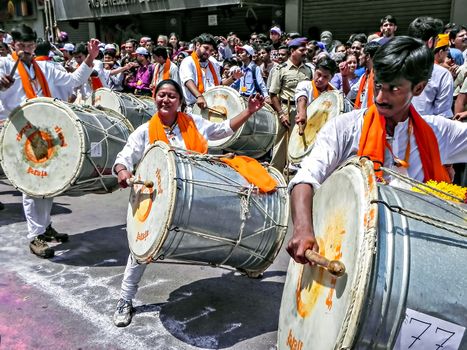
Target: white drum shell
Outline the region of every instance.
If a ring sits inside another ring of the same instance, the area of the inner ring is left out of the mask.
[[[246,123],[237,130],[234,135],[220,140],[208,141],[209,151],[218,152],[224,150],[251,157],[258,158],[266,154],[273,146],[278,130],[278,122],[273,109],[265,103],[264,107],[251,116]],[[208,107],[226,113],[227,119],[231,119],[247,108],[247,99],[239,94],[235,89],[224,86],[216,86],[206,91],[203,95],[206,100]],[[193,113],[201,115],[204,118],[213,121],[222,121],[222,117],[206,109],[202,110],[195,104],[193,107]]]
[[[136,178],[154,181],[154,196],[140,194],[149,191],[141,186],[135,186],[131,192],[127,218],[127,227],[130,250],[139,261],[144,262],[155,259],[166,258],[207,263],[217,265],[224,264],[250,271],[262,271],[270,265],[281,247],[287,228],[289,205],[285,182],[281,174],[269,167],[271,174],[278,182],[280,187],[273,194],[250,193],[250,203],[245,195],[250,187],[246,180],[234,170],[219,161],[209,161],[204,155],[190,156],[183,151],[172,151],[165,144],[157,143],[145,154],[136,171]],[[146,220],[139,220],[141,211],[148,213]],[[153,204],[151,209],[146,211],[149,201]]]
[[[156,110],[155,102],[150,98],[139,98],[134,95],[115,91],[107,88],[100,88],[94,91],[88,103],[96,107],[101,106],[115,111],[122,114],[128,119],[135,129],[139,126],[150,120],[153,115],[155,114]]]
[[[117,182],[115,177],[111,175],[111,168],[118,152],[122,149],[129,135],[133,130],[131,125],[120,115],[112,111],[101,111],[90,106],[81,106],[43,97],[29,100],[13,111],[6,123],[0,138],[2,146],[0,160],[6,174],[12,185],[28,195],[36,197],[54,197],[66,191],[72,191],[79,195],[88,192],[109,192],[117,187]],[[40,133],[50,139],[47,148],[48,155],[45,160],[38,162],[29,155],[32,148],[27,148],[34,133]]]
[[[343,94],[337,90],[323,92],[317,99],[308,105],[306,113],[307,117],[307,123],[304,132],[304,136],[299,135],[299,126],[296,124],[291,132],[288,150],[288,156],[290,161],[295,164],[299,164],[304,157],[310,152],[313,146],[316,136],[325,123],[340,114],[349,112],[353,110],[352,106],[349,100],[345,98]]]
[[[304,349],[392,349],[408,308],[463,326],[467,325],[467,280],[458,276],[467,276],[467,267],[462,262],[467,261],[467,252],[465,240],[452,232],[432,226],[420,220],[411,219],[391,211],[383,204],[370,203],[375,199],[460,225],[467,231],[465,212],[453,208],[441,200],[413,192],[374,183],[366,178],[364,166],[362,171],[352,162],[331,175],[314,195],[314,215],[315,233],[325,248],[325,256],[329,259],[338,258],[325,238],[337,232],[343,238],[341,242],[340,259],[347,267],[347,275],[336,280],[321,269],[290,262],[282,299],[279,321],[278,349],[290,349],[290,342],[296,341]],[[303,309],[303,299],[308,296],[312,301]],[[467,346],[467,338],[465,334],[460,348]],[[330,294],[332,307],[328,307]],[[303,310],[308,313],[305,317]]]

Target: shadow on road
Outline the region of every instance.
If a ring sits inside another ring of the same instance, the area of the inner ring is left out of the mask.
[[[266,333],[277,331],[279,311],[283,287],[283,283],[252,279],[232,273],[228,273],[220,278],[205,279],[188,284],[174,291],[170,294],[168,302],[161,304],[153,304],[136,308],[136,313],[143,313],[158,309],[160,319],[165,328],[175,337],[187,344],[203,348],[212,349],[228,348],[244,340],[253,338]],[[264,277],[278,276],[277,271],[265,272]]]
[[[69,241],[58,245],[54,247],[57,256],[53,260],[58,263],[76,266],[125,266],[126,264],[129,252],[128,243],[126,234],[125,225],[116,225],[118,226],[106,227],[77,234],[71,235]]]
[[[0,211],[0,226],[7,225],[14,223],[20,222],[25,220],[22,203],[4,203],[4,209]],[[65,214],[69,214],[73,211],[65,207],[69,204],[54,203],[52,210],[52,215]]]

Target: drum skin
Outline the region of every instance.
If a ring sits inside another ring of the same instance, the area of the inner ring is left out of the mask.
[[[346,265],[347,274],[337,280],[321,268],[298,264],[291,259],[283,292],[279,320],[278,349],[392,349],[408,308],[463,326],[467,325],[467,280],[458,276],[467,276],[467,267],[463,262],[467,261],[466,239],[447,230],[438,228],[419,220],[412,219],[389,210],[385,204],[400,206],[435,218],[452,222],[464,227],[464,233],[467,233],[465,213],[434,197],[376,183],[370,161],[351,161],[333,173],[316,192],[314,199],[314,229],[320,248],[320,253],[330,259],[338,259]],[[460,348],[467,346],[466,334]],[[374,202],[380,200],[386,204]]]
[[[303,136],[299,136],[299,126],[296,124],[292,130],[291,133],[288,149],[289,160],[294,164],[298,164],[311,150],[317,135],[319,131],[327,121],[343,113],[350,112],[352,107],[349,101],[345,99],[341,92],[335,90],[324,92],[307,107],[306,116],[307,114],[307,121]]]
[[[123,115],[128,119],[135,129],[139,126],[150,120],[151,117],[155,114],[156,110],[155,102],[150,98],[139,98],[133,95],[115,91],[107,88],[100,88],[94,91],[90,99],[86,102],[96,107],[101,106],[115,111]]]
[[[280,249],[286,233],[289,213],[289,202],[285,181],[282,175],[273,168],[268,169],[279,185],[276,191],[269,194],[263,194],[248,190],[253,189],[241,175],[220,161],[212,160],[201,154],[191,154],[181,150],[172,150],[164,143],[158,142],[146,152],[136,171],[136,179],[154,181],[154,188],[147,188],[142,185],[135,185],[131,191],[127,216],[127,228],[130,251],[142,263],[164,258],[207,263],[217,265],[228,265],[248,271],[263,271],[271,264]]]
[[[83,106],[71,104],[50,98],[42,98],[29,99],[11,113],[0,136],[1,150],[0,159],[6,175],[12,184],[22,192],[35,197],[53,197],[72,189],[77,194],[107,192],[114,190],[117,186],[116,178],[111,175],[111,168],[118,152],[122,149],[133,129],[124,117],[113,111],[102,111],[89,106]]]
[[[215,153],[224,150],[237,153],[236,154],[249,156],[255,158],[259,158],[266,154],[273,146],[278,130],[278,122],[273,110],[269,105],[265,104],[262,109],[253,114],[232,136],[220,140],[208,141],[209,150]],[[247,99],[241,96],[235,89],[224,86],[216,86],[206,91],[203,95],[209,108],[225,113],[227,119],[231,119],[247,108]],[[224,120],[222,116],[206,109],[202,110],[195,104],[193,107],[193,113],[200,115],[204,118],[216,122],[220,122]]]

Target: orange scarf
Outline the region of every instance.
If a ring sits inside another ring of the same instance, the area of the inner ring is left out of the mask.
[[[259,162],[252,158],[241,156],[237,156],[232,159],[225,158],[221,158],[221,161],[228,165],[241,174],[245,179],[259,188],[261,192],[268,192],[274,190],[277,185],[277,183],[261,165]],[[201,153],[206,154],[208,149],[208,145],[206,139],[199,133],[193,120],[190,116],[182,112],[178,112],[177,121],[183,139],[187,150],[194,151]],[[157,113],[150,119],[148,128],[149,140],[151,144],[157,141],[162,141],[169,144],[163,125]]]
[[[208,147],[207,141],[198,131],[192,118],[186,114],[178,111],[176,123],[178,124],[183,140],[187,149],[191,151],[195,151],[203,154],[207,153]],[[151,144],[157,141],[162,141],[169,144],[163,125],[157,113],[149,120],[149,141]]]
[[[163,80],[166,80],[170,78],[170,71],[171,61],[167,57],[163,70]],[[156,72],[155,80],[154,83],[157,84],[160,72],[160,66],[159,68]]]
[[[355,103],[355,109],[360,109],[362,105],[362,101],[361,100],[364,89],[367,82],[368,80],[367,89],[367,97],[366,95],[367,103],[367,108],[371,107],[374,103],[374,73],[371,69],[369,73],[365,73],[360,83],[358,92],[357,97]]]
[[[94,91],[98,89],[103,87],[103,85],[99,77],[91,77],[91,80],[92,88]]]
[[[202,94],[203,94],[205,90],[203,82],[202,71],[200,64],[199,59],[195,51],[190,55],[193,59],[196,68],[197,74],[197,85],[198,91]],[[215,86],[219,85],[219,83],[217,75],[215,71],[215,69],[212,63],[208,60],[208,66],[212,76],[214,80],[214,84]]]
[[[31,83],[29,75],[25,67],[23,62],[20,62],[17,68],[21,79],[23,88],[25,92],[27,98],[29,99],[37,97],[36,91],[34,89]],[[31,62],[35,73],[35,77],[39,83],[42,90],[42,95],[45,97],[52,97],[48,84],[42,71],[36,61],[33,58]],[[11,57],[15,60],[19,59],[16,53],[17,52],[13,52]]]
[[[437,139],[431,127],[425,122],[411,104],[409,112],[413,126],[414,136],[417,143],[424,174],[424,181],[433,180],[451,183],[451,180],[441,161]],[[358,156],[367,156],[373,161],[377,161],[384,165],[384,159],[386,139],[386,120],[384,116],[380,116],[375,105],[372,105],[365,114],[362,132],[359,144]],[[375,169],[378,170],[380,165],[375,162]],[[377,171],[377,176],[382,177],[381,171]]]
[[[34,58],[36,62],[39,61],[49,61],[52,59],[48,56],[44,56],[46,55],[42,56],[37,56]]]
[[[314,100],[318,98],[321,94],[322,92],[319,91],[316,86],[314,80],[312,80],[311,83],[312,83],[313,99]],[[333,90],[332,86],[328,84],[327,87],[327,91],[329,91]]]

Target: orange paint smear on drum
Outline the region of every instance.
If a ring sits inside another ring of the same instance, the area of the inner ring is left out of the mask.
[[[325,288],[329,288],[325,301],[326,307],[330,310],[332,309],[334,292],[337,279],[332,275],[326,272],[323,268],[304,265],[301,270],[296,289],[296,297],[297,311],[300,316],[304,318],[309,316],[325,291]],[[324,231],[324,236],[316,238],[320,247],[319,253],[331,260],[340,260],[342,257],[342,240],[346,232],[344,227],[345,219],[345,215],[336,212],[327,216],[328,225]],[[325,252],[331,252],[332,256],[328,256]]]
[[[27,138],[24,145],[24,153],[26,157],[30,162],[36,163],[43,163],[50,159],[53,155],[54,151],[54,145],[52,137],[47,131],[37,130],[30,134]]]
[[[309,118],[308,118],[304,132],[306,144],[305,146],[303,138],[298,139],[301,144],[301,148],[305,148],[307,146],[311,145],[314,141],[317,135],[320,130],[329,119],[329,110],[324,109],[320,109]]]
[[[145,222],[148,217],[150,213],[152,208],[152,204],[157,192],[154,192],[154,188],[148,188],[143,185],[135,185],[135,191],[137,191],[137,196],[136,201],[138,204],[135,215],[137,219],[141,222]]]

